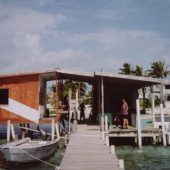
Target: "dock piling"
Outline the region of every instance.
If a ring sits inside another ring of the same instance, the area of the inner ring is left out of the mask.
[[[108,132],[108,117],[109,116],[105,115],[105,120],[104,118],[105,122],[105,131]]]
[[[163,146],[167,146],[166,137],[165,126],[164,119],[164,115],[163,104],[160,104],[161,114],[161,120],[162,130],[162,134]]]
[[[113,145],[111,145],[111,154],[114,155],[115,155],[115,146]]]
[[[141,127],[140,114],[140,110],[139,99],[137,99],[136,102],[137,116],[137,124],[138,138],[138,147],[141,148],[142,146],[142,140],[141,131]]]
[[[51,131],[52,137],[51,135],[51,140],[54,141],[55,131],[55,121],[56,120],[52,119],[52,124]]]
[[[13,124],[10,125],[12,138],[15,142],[16,139],[15,136],[15,132]]]
[[[11,130],[10,126],[11,122],[9,119],[7,122],[7,143],[11,142],[10,141],[10,128]]]
[[[109,146],[109,136],[106,136],[106,146]]]
[[[121,159],[119,161],[119,167],[124,169],[124,161],[125,160]]]

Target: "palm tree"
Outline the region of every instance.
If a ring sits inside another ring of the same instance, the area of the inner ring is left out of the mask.
[[[136,65],[136,67],[134,71],[133,72],[135,76],[146,76],[145,72],[143,68],[143,67]]]
[[[56,107],[56,86],[57,85],[53,84],[49,87],[50,93],[48,96],[48,101],[52,106],[54,110]]]
[[[67,95],[68,97],[68,92],[70,88],[72,91],[72,95],[75,97],[76,92],[78,89],[79,93],[79,97],[83,96],[84,95],[85,95],[87,87],[85,83],[81,82],[77,82],[70,80],[66,80],[64,84],[63,93],[62,97],[63,96],[64,99]]]
[[[133,75],[133,67],[132,69],[131,64],[127,63],[124,63],[123,66],[123,68],[120,68],[120,72],[121,70],[120,74],[131,75]]]
[[[136,67],[133,73],[134,73],[135,76],[144,76],[142,77],[146,76],[146,72],[144,71],[143,67],[136,65]],[[146,88],[148,87],[142,87],[141,90],[142,90],[143,98],[143,108],[145,111],[146,103],[145,105],[146,101]]]
[[[170,73],[170,70],[168,70],[169,66],[165,66],[165,62],[159,61],[151,63],[151,70],[148,70],[148,75],[154,78],[159,78],[163,79],[167,77]]]

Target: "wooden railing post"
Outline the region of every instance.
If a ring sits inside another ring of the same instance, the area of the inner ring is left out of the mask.
[[[142,142],[141,129],[141,125],[140,114],[140,110],[139,99],[137,99],[136,102],[137,118],[137,124],[138,138],[138,147],[140,148],[142,146]]]
[[[164,118],[164,113],[163,104],[160,104],[161,115],[161,119],[162,131],[162,132],[163,146],[167,146],[166,137],[165,127]]]

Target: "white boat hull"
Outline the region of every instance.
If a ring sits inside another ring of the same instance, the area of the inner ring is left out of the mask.
[[[11,162],[31,162],[36,161],[39,159],[44,159],[52,155],[56,150],[58,146],[58,143],[59,139],[52,141],[29,141],[22,144],[16,145],[12,145],[12,143],[7,144],[2,146],[1,148],[1,152],[2,152],[6,160],[6,161]]]

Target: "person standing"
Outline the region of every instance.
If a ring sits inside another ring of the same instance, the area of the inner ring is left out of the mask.
[[[83,102],[79,105],[80,115],[80,121],[81,119],[82,117],[84,121],[85,119],[85,106]]]
[[[128,105],[125,99],[126,98],[122,98],[122,103],[121,112],[123,120],[123,128],[128,128],[129,123],[128,118]]]

